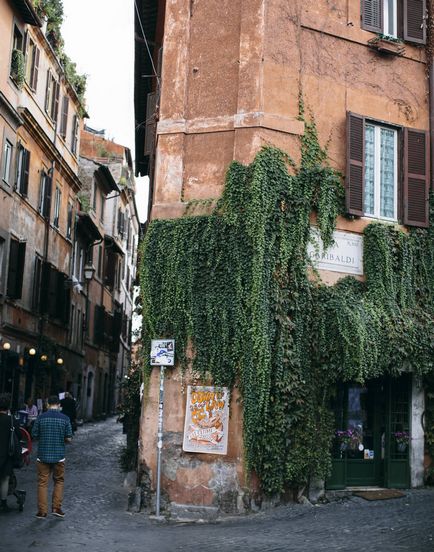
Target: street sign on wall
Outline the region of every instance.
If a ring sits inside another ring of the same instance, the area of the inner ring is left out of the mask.
[[[152,366],[174,366],[175,341],[168,339],[161,340],[152,340],[151,345],[150,362]]]
[[[198,386],[188,386],[186,411],[184,431],[183,450],[187,452],[203,453],[225,455],[227,454],[229,411],[229,392],[227,388]]]
[[[308,245],[307,251],[314,267],[321,270],[327,270],[358,275],[363,275],[363,236],[357,234],[339,231],[333,233],[334,244],[328,249],[324,251],[322,241],[316,228],[311,228],[311,241]]]

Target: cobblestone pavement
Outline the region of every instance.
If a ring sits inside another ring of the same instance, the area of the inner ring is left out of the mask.
[[[64,508],[66,515],[64,519],[51,517],[45,520],[36,520],[36,482],[34,462],[18,473],[19,487],[28,491],[24,512],[15,511],[0,516],[0,552],[21,552],[28,550],[51,552],[76,552],[86,549],[90,552],[176,552],[191,551],[216,552],[243,551],[252,552],[315,551],[434,552],[434,490],[425,489],[408,492],[405,498],[373,502],[354,497],[348,500],[318,506],[294,505],[277,508],[272,511],[210,525],[155,525],[143,514],[131,514],[126,511],[127,493],[122,484],[123,477],[118,468],[118,455],[124,441],[119,424],[112,419],[105,422],[87,425],[79,429],[67,454],[66,478]]]

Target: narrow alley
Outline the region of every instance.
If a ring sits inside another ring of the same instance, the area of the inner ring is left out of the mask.
[[[432,515],[434,511],[434,490],[414,490],[407,492],[405,498],[373,502],[354,497],[348,500],[326,504],[322,506],[290,505],[244,518],[231,519],[210,525],[156,525],[144,514],[131,514],[126,511],[127,493],[122,484],[123,476],[118,467],[119,454],[124,441],[120,425],[112,418],[104,422],[86,425],[79,429],[68,451],[67,460],[64,508],[66,515],[64,519],[50,517],[46,520],[36,519],[36,481],[34,458],[31,465],[18,472],[19,487],[27,491],[27,498],[23,512],[19,513],[9,496],[9,503],[15,509],[11,513],[0,516],[0,549],[9,552],[21,552],[28,549],[50,552],[88,550],[92,552],[129,552],[135,549],[157,552],[170,552],[205,549],[209,552],[262,551],[359,551],[366,550],[382,552],[394,551],[429,552],[434,550]]]

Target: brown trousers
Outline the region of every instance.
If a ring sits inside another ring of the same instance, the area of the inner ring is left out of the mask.
[[[54,485],[52,499],[52,509],[60,509],[62,505],[64,486],[64,482],[65,462],[61,462],[50,464],[41,462],[37,462],[38,484],[38,511],[41,513],[48,513],[48,485],[51,472],[52,474]]]

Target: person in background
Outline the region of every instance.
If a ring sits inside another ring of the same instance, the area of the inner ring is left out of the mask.
[[[69,417],[73,431],[77,430],[76,415],[76,401],[69,392],[65,392],[65,396],[60,402],[60,404],[62,409],[62,413]]]
[[[31,430],[34,422],[38,416],[38,410],[35,404],[34,403],[32,398],[27,399],[26,407],[26,411],[28,415],[27,421],[27,425],[30,430]]]
[[[9,455],[9,447],[11,432],[11,417],[12,419],[16,435],[20,440],[21,436],[19,425],[9,412],[9,409],[11,398],[9,394],[1,394],[0,397],[0,512],[5,513],[11,511],[7,504],[7,499],[9,484],[9,479],[13,471],[13,463],[11,458]]]
[[[36,515],[37,519],[46,519],[48,510],[48,483],[51,474],[53,478],[54,484],[52,499],[52,515],[63,518],[65,514],[62,510],[65,466],[65,443],[71,442],[72,436],[72,428],[69,418],[60,412],[60,404],[57,395],[48,397],[48,410],[37,418],[33,426],[32,435],[38,442],[37,464],[38,482],[38,511]]]

